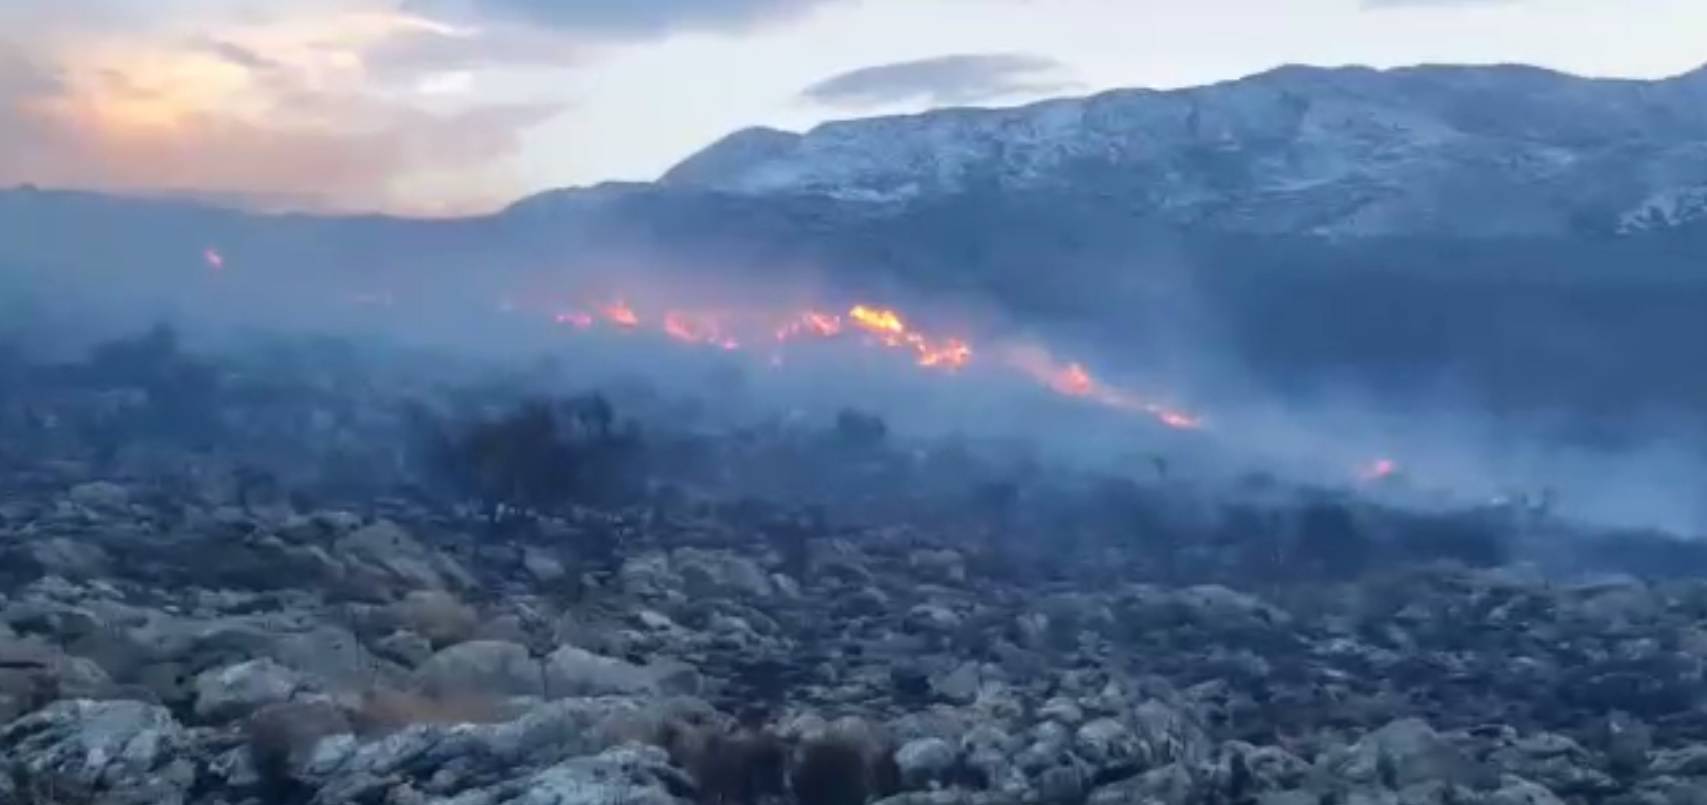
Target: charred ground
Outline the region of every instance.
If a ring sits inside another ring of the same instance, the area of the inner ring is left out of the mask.
[[[749,416],[635,384],[577,389],[573,366],[478,367],[304,339],[219,355],[191,352],[169,328],[158,328],[62,363],[0,349],[0,717],[1,801],[188,802],[869,802],[1327,802],[1671,801],[1700,794],[1704,637],[1707,549],[1663,535],[1602,533],[1559,521],[1538,504],[1423,511],[1258,476],[1211,488],[1157,462],[1121,475],[1063,466],[1017,446],[907,436],[855,408],[824,420]]]

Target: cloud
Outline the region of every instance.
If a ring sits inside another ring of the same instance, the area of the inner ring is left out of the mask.
[[[556,116],[567,104],[547,97],[506,100],[473,90],[473,74],[457,79],[461,92],[445,91],[451,84],[412,42],[459,42],[461,30],[403,16],[346,15],[291,19],[215,29],[194,37],[88,38],[32,48],[0,41],[0,185],[22,184],[242,200],[257,208],[455,212],[500,205],[519,190],[506,158],[518,154],[524,133]]]
[[[681,31],[742,30],[800,15],[837,0],[410,0],[402,7],[410,12],[468,20],[495,19],[512,20],[587,35],[618,38],[652,38]]]
[[[1033,94],[1059,90],[1071,85],[1059,79],[1063,64],[1042,56],[1012,53],[951,55],[861,68],[825,79],[803,90],[802,96],[812,102],[843,107],[871,107],[922,99],[934,105],[966,104],[1025,94]]]

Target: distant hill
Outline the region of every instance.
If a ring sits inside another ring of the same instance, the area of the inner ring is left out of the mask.
[[[427,221],[380,217],[258,216],[205,205],[28,189],[0,192],[0,270],[13,287],[75,287],[131,310],[251,309],[258,320],[382,290],[444,310],[491,306],[506,293],[537,293],[563,275],[622,277],[637,266],[673,268],[715,281],[729,274],[818,281],[838,293],[1002,311],[1017,326],[1044,328],[1116,363],[1174,378],[1182,389],[1248,382],[1258,389],[1302,394],[1327,384],[1366,390],[1402,404],[1426,389],[1454,388],[1496,412],[1559,412],[1610,427],[1663,410],[1707,420],[1707,179],[1707,70],[1652,82],[1592,80],[1518,66],[1375,69],[1288,67],[1228,83],[1177,91],[1126,90],[1011,109],[938,111],[915,116],[831,123],[801,135],[759,129],[738,133],[686,160],[658,182],[554,191],[527,198],[490,217]],[[205,283],[210,247],[230,264],[224,286]]]

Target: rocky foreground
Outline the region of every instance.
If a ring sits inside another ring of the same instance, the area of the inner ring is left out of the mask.
[[[1371,506],[1278,499],[1271,507],[1176,502],[1185,487],[1074,481],[1032,465],[983,469],[962,450],[886,446],[881,421],[849,413],[826,432],[762,428],[693,437],[681,412],[654,418],[677,429],[617,426],[603,400],[531,408],[469,429],[431,420],[417,403],[465,399],[351,364],[337,351],[214,364],[185,356],[160,333],[103,348],[82,365],[0,364],[0,737],[0,803],[23,805],[450,805],[1124,803],[1443,803],[1707,803],[1707,582],[1686,576],[1701,555],[1668,543],[1613,540],[1567,563],[1545,529],[1509,541],[1501,521],[1427,517]],[[1583,569],[1618,558],[1684,580],[1585,579]],[[828,505],[804,505],[790,496],[827,491]],[[468,405],[504,411],[511,394]]]
[[[1270,587],[1261,595],[1222,587],[1045,582],[983,572],[977,550],[902,526],[819,533],[788,543],[724,524],[718,512],[578,509],[511,537],[393,501],[364,514],[151,499],[123,483],[86,482],[7,493],[0,508],[0,801],[28,805],[83,803],[760,803],[1400,803],[1707,802],[1707,712],[1702,709],[1707,583],[1549,583],[1514,569],[1393,568],[1341,583]],[[594,534],[622,536],[600,570],[576,552]]]

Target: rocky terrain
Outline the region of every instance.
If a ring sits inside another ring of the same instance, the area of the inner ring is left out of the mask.
[[[519,391],[444,390],[398,369],[319,361],[197,359],[160,331],[64,366],[0,361],[0,803],[31,805],[763,803],[1265,803],[1666,803],[1707,802],[1707,592],[1698,551],[1683,543],[1577,534],[1537,512],[1409,513],[1281,487],[1203,508],[1187,486],[1014,469],[938,447],[905,445],[858,412],[796,430],[772,425],[684,434],[691,417],[647,418],[664,404],[582,397],[516,409]],[[1673,576],[1597,573],[1620,567]]]

